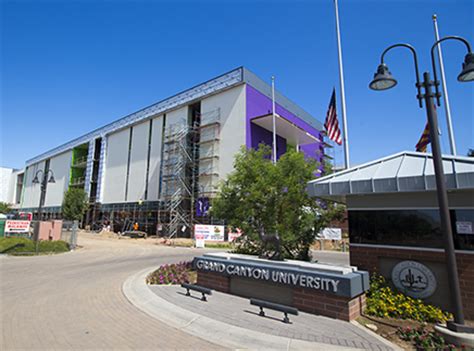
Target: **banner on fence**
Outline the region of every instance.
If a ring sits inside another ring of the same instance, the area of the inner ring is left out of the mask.
[[[7,220],[5,223],[5,233],[28,233],[29,231],[30,225],[30,221],[24,220]]]
[[[202,235],[204,239],[205,240],[220,241],[224,241],[224,226],[216,225],[202,225],[196,224],[194,228],[194,234],[196,239],[199,235]]]
[[[319,238],[323,239],[332,240],[341,240],[342,238],[342,230],[339,228],[324,228],[319,234]]]

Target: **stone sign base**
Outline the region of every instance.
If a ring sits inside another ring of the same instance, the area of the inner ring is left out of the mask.
[[[365,307],[365,292],[368,288],[368,272],[359,271],[354,267],[343,267],[295,261],[276,262],[257,258],[253,256],[229,254],[208,254],[194,259],[194,265],[198,272],[197,277],[198,284],[215,290],[244,297],[261,299],[295,307],[302,311],[347,321],[351,321],[359,317]]]

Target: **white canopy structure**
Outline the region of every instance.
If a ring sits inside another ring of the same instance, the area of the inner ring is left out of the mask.
[[[432,191],[436,190],[436,184],[432,158],[432,154],[405,151],[399,153],[314,180],[308,183],[308,191],[313,197],[330,198],[337,201],[345,202],[345,196],[354,195]],[[443,165],[448,191],[467,189],[474,189],[474,158],[470,157],[453,156],[443,155]]]

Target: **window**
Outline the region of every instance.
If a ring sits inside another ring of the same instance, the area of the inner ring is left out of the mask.
[[[416,210],[392,210],[358,211],[349,211],[349,225],[350,239],[351,243],[358,243],[384,245],[392,245],[422,247],[437,248],[444,248],[444,238],[442,234],[439,214],[438,210],[418,209]],[[457,227],[461,228],[461,231],[468,231],[469,226],[474,222],[474,210],[471,209],[467,210],[450,210],[455,247],[456,249],[469,250],[474,250],[474,234],[463,234],[457,232]]]

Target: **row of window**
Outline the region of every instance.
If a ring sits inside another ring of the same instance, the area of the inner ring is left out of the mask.
[[[444,238],[441,229],[441,224],[438,210],[426,209],[418,209],[416,210],[375,210],[349,211],[349,230],[351,243],[424,247],[433,248],[444,248]],[[450,211],[453,235],[455,248],[459,250],[474,250],[474,234],[473,230],[474,216],[474,209],[456,209]]]

